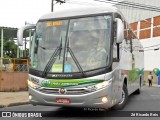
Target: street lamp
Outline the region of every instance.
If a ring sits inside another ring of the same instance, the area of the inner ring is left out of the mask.
[[[51,12],[55,11],[54,10],[54,6],[56,4],[59,3],[61,4],[66,2],[64,1],[66,0],[51,0]],[[56,2],[54,5],[54,1],[56,1]]]

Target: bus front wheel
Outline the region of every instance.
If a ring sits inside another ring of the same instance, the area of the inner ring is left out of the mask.
[[[112,107],[116,110],[120,110],[123,109],[128,100],[128,92],[127,87],[124,83],[122,93],[122,98],[120,102],[119,102],[114,106]]]

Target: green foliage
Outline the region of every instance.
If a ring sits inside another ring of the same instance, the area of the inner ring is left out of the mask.
[[[3,43],[3,52],[4,58],[15,58],[17,53],[17,46],[13,40],[4,40]],[[1,42],[0,45],[1,47]]]
[[[153,71],[156,76],[158,76],[158,75],[160,71],[158,68],[154,68]]]
[[[139,77],[140,73],[140,69],[138,68],[136,68],[129,71],[129,82],[131,83],[136,81]]]

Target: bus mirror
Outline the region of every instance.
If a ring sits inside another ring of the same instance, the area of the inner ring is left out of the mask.
[[[25,30],[31,29],[35,29],[35,25],[31,24],[33,25],[26,25],[18,29],[17,33],[17,37],[18,45],[21,46],[23,45],[23,34]]]
[[[121,44],[124,38],[124,25],[121,19],[117,18],[116,19],[117,26],[117,30],[116,34],[117,32],[116,36],[117,40],[116,38],[116,43],[118,43],[119,44],[120,42]]]

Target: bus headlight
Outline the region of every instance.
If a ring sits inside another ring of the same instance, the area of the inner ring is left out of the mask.
[[[38,84],[39,83],[39,79],[29,76],[29,80],[33,82]]]
[[[33,88],[35,89],[40,87],[40,86],[29,80],[28,81],[28,85]]]
[[[101,89],[108,86],[112,83],[112,79],[108,80],[107,80],[101,83],[95,84],[96,85],[87,86],[87,88],[93,90],[93,91],[96,90]]]

